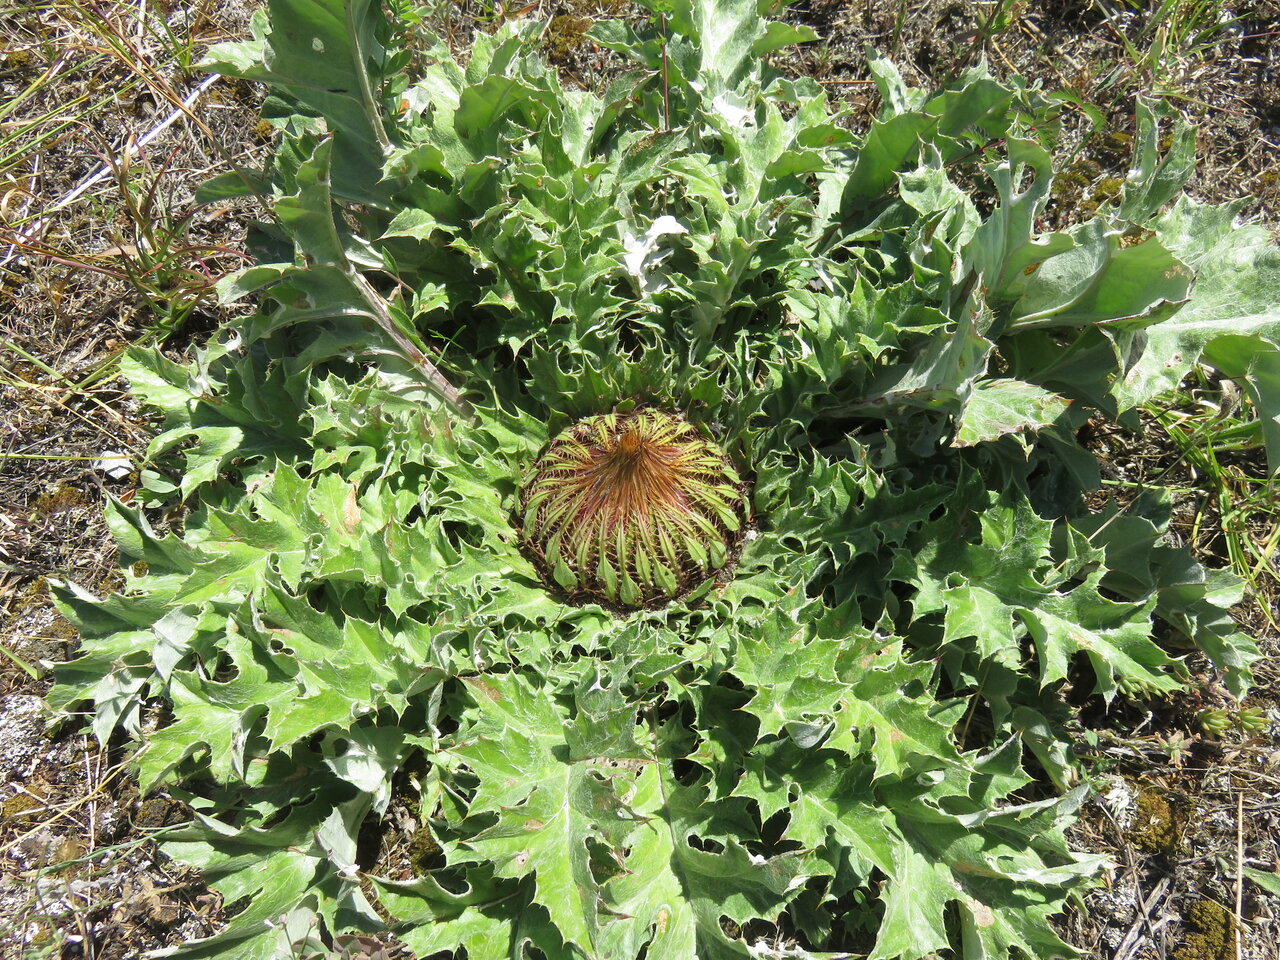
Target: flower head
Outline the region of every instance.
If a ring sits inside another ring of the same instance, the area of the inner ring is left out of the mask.
[[[523,540],[555,582],[572,596],[602,598],[630,608],[677,596],[726,564],[743,526],[743,486],[735,469],[721,449],[681,416],[648,407],[625,413],[613,413],[582,419],[554,438],[524,484],[521,495]]]

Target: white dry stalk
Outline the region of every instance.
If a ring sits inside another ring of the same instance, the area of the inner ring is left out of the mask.
[[[81,754],[85,770],[86,787],[91,790],[86,806],[87,822],[87,828],[86,832],[88,852],[92,853],[95,847],[96,824],[97,818],[97,802],[95,798],[96,790],[93,786],[96,782],[95,774],[101,772],[91,767],[89,755],[89,742],[87,736],[82,735]]]
[[[49,215],[73,203],[99,182],[109,175],[114,168],[113,164],[104,162],[96,171],[82,179],[77,185],[48,208],[47,213],[29,227],[15,231],[18,239],[9,245],[4,256],[0,260],[0,265],[7,263],[12,259],[19,243],[29,243],[41,239],[51,223]],[[136,140],[127,140],[128,145],[121,154],[130,158],[136,157],[141,150],[188,112],[194,104],[222,75],[214,73],[207,77],[189,93],[180,106],[176,108],[161,121]]]
[[[14,220],[19,222],[25,219],[36,192],[41,170],[41,163],[42,153],[36,152],[32,158],[31,170],[27,182],[27,187],[17,214]],[[7,254],[4,262],[8,260]],[[11,243],[10,250],[14,247]]]

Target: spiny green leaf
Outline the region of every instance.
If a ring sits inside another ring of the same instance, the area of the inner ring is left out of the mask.
[[[472,815],[495,812],[499,820],[467,840],[462,859],[492,864],[498,877],[534,876],[534,899],[546,909],[562,938],[590,954],[597,953],[601,923],[596,902],[600,892],[590,866],[589,841],[605,842],[618,827],[597,821],[619,821],[622,808],[608,775],[589,764],[559,754],[565,747],[564,717],[551,703],[515,678],[492,677],[475,685],[479,722],[453,753],[481,780],[479,790],[469,809]]]
[[[1249,397],[1258,416],[1270,470],[1273,475],[1280,472],[1280,343],[1257,336],[1241,336],[1223,335],[1207,343],[1203,355],[1204,359],[1224,375],[1235,379]]]
[[[723,853],[710,853],[692,846],[690,839],[706,820],[702,805],[706,790],[682,786],[669,779],[659,764],[649,763],[636,776],[629,804],[637,824],[624,840],[623,871],[605,885],[606,903],[624,919],[611,924],[608,943],[616,945],[611,955],[634,955],[647,943],[646,956],[668,960],[687,958],[741,958],[751,956],[743,942],[728,940],[719,921],[722,915],[740,923],[753,916],[769,916],[778,912],[803,881],[802,856],[787,854],[766,859],[750,855],[737,840],[725,838]]]
[[[466,884],[460,888],[455,882],[446,887],[430,875],[405,882],[373,877],[372,882],[379,891],[379,900],[405,927],[399,934],[401,940],[418,954],[428,956],[462,947],[466,949],[468,960],[508,960],[531,943],[546,956],[556,960],[569,954],[545,910],[530,902],[524,885],[516,887],[484,873],[484,867],[468,871]]]
[[[1183,198],[1152,224],[1158,238],[1196,273],[1196,285],[1192,301],[1168,321],[1146,331],[1145,343],[1138,359],[1115,386],[1115,394],[1123,406],[1137,405],[1162,391],[1174,387],[1197,360],[1206,345],[1223,336],[1261,336],[1274,343],[1280,339],[1280,250],[1270,241],[1266,231],[1257,225],[1236,226],[1239,203],[1210,208]]]
[[[382,103],[376,99],[377,82],[370,72],[370,64],[386,54],[381,39],[387,32],[379,4],[366,0],[272,0],[270,21],[255,20],[255,39],[246,43],[213,46],[202,66],[223,74],[263,82],[287,92],[343,133],[335,159],[339,173],[337,183],[355,200],[383,199],[386,191],[375,186],[380,174],[382,148],[388,141]]]
[[[760,640],[743,638],[737,646],[732,667],[734,673],[754,694],[745,709],[760,719],[761,734],[776,734],[785,731],[802,746],[809,746],[829,732],[850,686],[837,677],[837,663],[845,642],[810,638],[805,629],[794,623],[788,624],[784,616],[762,622]]]
[[[987,440],[996,439],[1006,434],[1037,430],[1054,422],[1067,407],[1067,400],[1027,382],[1008,379],[980,380],[965,402],[953,445],[967,446]]]

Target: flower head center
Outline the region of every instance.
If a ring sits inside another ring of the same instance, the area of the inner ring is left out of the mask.
[[[623,458],[634,460],[641,452],[643,445],[643,440],[639,433],[632,427],[628,427],[619,438],[616,450]]]

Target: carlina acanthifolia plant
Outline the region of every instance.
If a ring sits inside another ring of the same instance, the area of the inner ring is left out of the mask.
[[[144,349],[126,361],[134,391],[163,418],[135,503],[107,510],[125,562],[123,589],[107,597],[67,583],[59,601],[82,635],[81,657],[59,669],[55,706],[89,704],[96,735],[137,740],[139,786],[184,798],[194,819],[164,839],[170,855],[198,867],[228,907],[226,929],[174,954],[242,960],[325,955],[392,935],[420,957],[693,960],[755,956],[1070,957],[1050,921],[1098,865],[1065,845],[1062,830],[1088,791],[1071,751],[1066,693],[1149,698],[1182,687],[1192,647],[1226,691],[1243,694],[1256,650],[1227,614],[1241,587],[1164,540],[1170,503],[1157,491],[1119,503],[1098,499],[1099,466],[1075,437],[1088,418],[1121,419],[1201,362],[1237,379],[1258,410],[1275,464],[1280,254],[1260,229],[1183,197],[1194,138],[1159,106],[1139,101],[1132,170],[1120,196],[1083,224],[1042,231],[1061,101],[975,67],[935,92],[908,87],[887,61],[871,61],[884,107],[866,132],[852,133],[816,83],[774,71],[768,55],[813,33],[768,19],[754,0],[672,0],[647,23],[597,20],[587,36],[628,64],[603,91],[568,88],[541,60],[542,24],[518,19],[476,36],[466,64],[417,29],[414,9],[355,0],[271,0],[248,41],[216,47],[207,66],[269,86],[264,116],[280,133],[271,164],[208,183],[205,199],[257,191],[276,213],[254,239],[260,262],[220,283],[225,300],[256,296],[257,310],[180,365]],[[182,504],[181,530],[160,534],[147,518]]]

